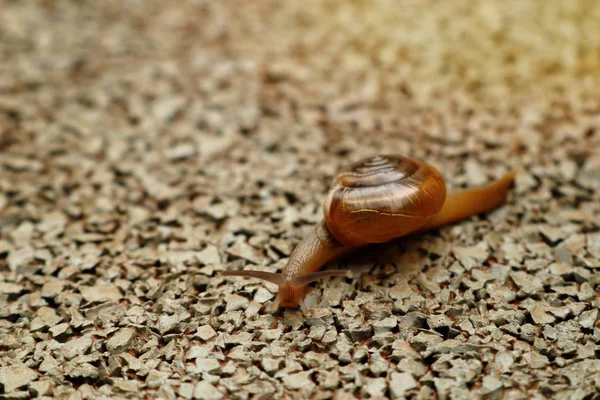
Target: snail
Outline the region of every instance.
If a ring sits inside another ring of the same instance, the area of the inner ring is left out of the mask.
[[[323,205],[324,218],[314,231],[302,240],[292,252],[282,273],[248,270],[226,271],[221,275],[259,278],[278,285],[278,297],[273,307],[301,308],[306,313],[303,301],[309,283],[328,277],[350,276],[347,270],[320,270],[325,264],[354,249],[370,244],[381,243],[414,233],[418,233],[478,214],[490,211],[504,204],[516,173],[511,171],[498,180],[484,186],[460,190],[447,195],[445,182],[441,174],[432,166],[422,161],[396,155],[381,155],[358,161],[340,171],[334,179]]]

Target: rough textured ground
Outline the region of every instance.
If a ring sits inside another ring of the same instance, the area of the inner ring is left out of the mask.
[[[455,399],[597,398],[600,387],[600,150],[600,4],[596,1],[336,1],[3,1],[0,14],[0,397],[13,400],[35,396],[76,399],[121,398],[325,398],[392,397]],[[224,269],[251,268],[275,271],[283,266],[292,247],[321,220],[321,204],[333,174],[344,164],[382,152],[403,154],[428,160],[443,171],[451,187],[481,184],[513,168],[523,169],[508,205],[495,212],[418,237],[365,249],[339,263],[353,269],[358,277],[318,282],[307,299],[311,315],[289,310],[272,315],[269,310],[277,288],[252,279],[218,277]]]

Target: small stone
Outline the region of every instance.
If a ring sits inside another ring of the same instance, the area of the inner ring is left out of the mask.
[[[0,399],[5,400],[26,400],[31,398],[29,391],[14,391],[9,394],[4,395],[0,395]]]
[[[375,354],[370,363],[369,368],[375,377],[384,376],[390,367],[390,365],[388,361],[379,355]]]
[[[389,295],[392,299],[396,300],[400,300],[408,298],[416,293],[406,281],[402,281],[394,286],[389,290]]]
[[[414,376],[419,377],[423,376],[427,372],[427,367],[421,362],[411,358],[406,357],[400,360],[396,368],[399,372],[409,372]]]
[[[176,331],[179,329],[180,323],[182,320],[182,316],[178,314],[173,315],[164,315],[159,318],[158,325],[158,329],[161,334],[164,334],[168,332]]]
[[[246,243],[247,242],[237,241],[228,249],[227,248],[227,253],[236,257],[247,260],[254,264],[259,264],[259,258],[255,249],[251,246]]]
[[[93,343],[93,339],[89,336],[86,335],[79,338],[68,341],[61,349],[61,353],[64,358],[68,360],[73,359],[74,357],[86,354],[91,347]]]
[[[201,381],[196,384],[194,389],[193,398],[199,400],[219,400],[224,397],[222,393],[214,386],[210,383],[206,381]]]
[[[216,337],[217,336],[217,332],[209,325],[204,325],[199,327],[197,331],[196,336],[200,337],[202,340],[207,341],[212,339]]]
[[[268,342],[272,341],[277,340],[281,337],[283,333],[283,329],[268,329],[261,331],[259,338],[259,340]]]
[[[567,295],[567,296],[576,297],[578,294],[578,287],[574,285],[564,286],[560,285],[552,286],[552,290],[560,294]]]
[[[425,291],[433,294],[437,294],[441,292],[441,287],[435,282],[431,280],[424,274],[420,274],[417,279],[417,282],[421,288],[421,289]]]
[[[113,384],[116,388],[123,392],[130,393],[135,393],[139,390],[140,384],[138,381],[134,380],[116,380]]]
[[[423,351],[427,349],[432,346],[439,344],[443,342],[443,338],[438,335],[422,332],[419,333],[419,334],[410,339],[410,344],[418,350]]]
[[[396,372],[391,372],[391,379],[389,385],[392,398],[403,398],[408,391],[417,387],[417,382],[412,375],[412,374],[404,372],[400,373]]]
[[[446,315],[442,314],[433,314],[435,315],[431,315],[427,318],[427,322],[430,328],[435,330],[436,329],[448,327],[453,326],[454,324]]]
[[[322,340],[325,334],[327,329],[324,325],[314,325],[310,327],[310,332],[308,336],[310,338],[317,341]]]
[[[532,308],[531,313],[532,318],[536,324],[552,324],[555,320],[554,316],[546,312],[546,307],[540,304],[538,304]]]
[[[279,371],[281,368],[282,360],[278,359],[270,358],[267,357],[262,359],[261,364],[263,368],[268,374],[272,375]]]
[[[97,302],[118,301],[122,298],[122,294],[120,289],[116,286],[112,285],[100,285],[98,286],[89,286],[80,288],[81,293],[83,298],[88,302]]]
[[[595,358],[596,346],[592,341],[588,342],[583,346],[579,346],[577,350],[577,357],[578,359]]]
[[[304,389],[309,391],[313,389],[315,385],[310,376],[312,373],[312,371],[305,371],[301,372],[283,376],[283,382],[287,389],[292,390],[297,390]]]
[[[524,354],[523,357],[526,362],[527,362],[528,366],[534,369],[540,369],[546,367],[549,363],[549,358],[537,352],[533,351]]]
[[[510,371],[514,363],[514,357],[510,352],[504,351],[499,351],[495,356],[495,363],[501,367],[501,372],[506,373]]]
[[[434,353],[440,353],[444,354],[448,353],[453,354],[462,354],[476,351],[480,351],[484,346],[461,341],[457,339],[447,339],[441,343],[434,346],[428,349]]]
[[[528,294],[533,294],[538,291],[543,289],[543,285],[541,281],[536,277],[520,270],[515,272],[511,272],[509,275],[517,287],[523,291]]]
[[[59,366],[58,362],[50,355],[47,355],[42,362],[39,367],[39,371],[43,373],[49,372],[55,368],[58,368]]]
[[[479,162],[473,158],[469,158],[465,163],[465,170],[468,178],[469,184],[478,186],[483,184],[487,182],[488,178],[486,175],[485,170]]]
[[[30,382],[37,378],[38,373],[24,365],[14,365],[16,366],[0,367],[0,382],[4,387],[4,393],[10,393],[19,388],[28,386]]]
[[[234,311],[243,310],[247,308],[249,304],[249,300],[246,297],[235,294],[227,295],[225,300],[227,304],[226,307],[226,311]]]
[[[553,246],[557,244],[557,243],[565,238],[565,231],[559,227],[555,227],[547,225],[543,225],[539,227],[539,232],[549,245]]]
[[[171,148],[165,151],[165,155],[169,160],[176,161],[183,160],[192,156],[197,153],[195,147],[191,144],[182,144]]]
[[[60,336],[61,335],[68,331],[69,327],[70,329],[70,324],[68,323],[61,323],[49,329],[49,331],[52,335],[54,337]]]
[[[50,327],[53,327],[62,321],[62,317],[58,316],[55,309],[48,307],[41,307],[38,311],[38,317],[34,319],[31,323],[31,330],[35,331],[43,329]]]
[[[596,307],[595,309],[589,310],[581,313],[578,319],[579,320],[579,324],[584,328],[590,329],[594,328],[596,321],[598,317],[598,310]]]
[[[263,287],[261,287],[256,290],[253,300],[257,302],[261,304],[262,304],[270,300],[274,297],[272,293],[268,290]]]
[[[470,247],[463,247],[457,246],[452,249],[453,254],[460,263],[466,270],[470,270],[477,266],[481,265],[488,259],[489,255],[489,250],[486,243],[482,243],[476,246]]]
[[[357,321],[353,321],[344,332],[352,341],[357,342],[365,340],[373,336],[373,329],[370,325],[361,323]]]
[[[190,359],[205,358],[209,355],[212,350],[212,345],[207,344],[205,345],[192,345],[188,350],[185,356],[185,358],[189,360]]]
[[[470,335],[472,335],[475,333],[475,329],[472,322],[470,320],[466,319],[465,319],[458,325],[460,329],[466,332]]]
[[[11,270],[16,270],[20,267],[25,265],[34,259],[34,251],[29,247],[25,247],[17,250],[11,250],[8,255],[7,260],[6,259],[8,265]]]
[[[122,358],[130,369],[134,371],[138,371],[142,369],[143,365],[143,364],[139,359],[132,355],[126,352],[124,352],[119,354],[119,358]]]
[[[54,279],[49,282],[45,283],[41,291],[41,296],[45,298],[54,298],[63,292],[66,282],[62,280],[58,279]]]
[[[387,383],[385,378],[372,378],[367,380],[367,381],[363,386],[363,390],[369,397],[374,398],[383,398],[385,392],[387,388]]]
[[[217,374],[221,369],[221,365],[217,359],[211,358],[197,358],[196,361],[196,370],[201,373],[206,372],[212,374]]]
[[[489,376],[484,376],[482,380],[482,384],[481,393],[487,395],[493,393],[502,388],[503,385],[501,381],[494,377],[487,375]]]
[[[556,275],[563,276],[563,277],[568,275],[572,273],[574,268],[570,265],[566,263],[558,262],[559,263],[554,263],[549,266],[549,270],[551,274]]]
[[[98,368],[88,363],[79,363],[81,364],[72,365],[66,369],[65,374],[69,377],[73,378],[96,379],[99,377],[99,373]]]
[[[178,391],[179,396],[180,396],[186,399],[192,399],[194,394],[194,385],[190,383],[182,383]]]
[[[41,380],[30,383],[29,387],[33,394],[38,397],[42,397],[51,394],[52,384],[49,380],[45,380]]]
[[[534,341],[534,340],[539,334],[540,329],[537,325],[529,324],[525,324],[521,326],[520,331],[520,337],[530,342]]]
[[[579,300],[582,301],[590,300],[594,298],[595,298],[596,294],[594,290],[590,284],[588,282],[584,282],[580,287],[579,291],[577,295]]]
[[[20,293],[24,290],[24,287],[16,283],[0,282],[0,294],[3,294],[16,295]]]
[[[156,370],[151,370],[148,374],[145,382],[148,388],[152,389],[156,389],[163,385],[167,383],[167,379],[169,374],[168,372],[163,372]],[[126,354],[128,353],[124,353],[124,355]]]
[[[326,290],[324,292],[322,296],[322,302],[330,307],[335,307],[340,305],[342,297],[342,289],[338,285],[334,287],[330,287]]]
[[[592,377],[597,377],[600,372],[600,360],[596,359],[586,359],[579,362],[573,363],[560,369],[558,372],[561,376],[565,376],[569,381],[571,387],[575,388],[580,387]]]
[[[374,321],[373,326],[374,334],[376,335],[392,331],[397,325],[397,321],[396,317],[392,316],[391,316],[375,322]]]
[[[130,345],[136,334],[136,330],[133,328],[123,328],[116,332],[106,343],[106,347],[109,352],[113,354],[121,352],[127,350]]]
[[[154,116],[157,120],[165,122],[169,121],[175,117],[186,104],[186,99],[181,96],[168,96],[161,98],[154,103],[152,111]]]
[[[338,337],[338,334],[336,329],[331,329],[326,331],[321,340],[324,344],[330,344],[334,342],[335,342]]]
[[[217,247],[212,245],[208,245],[205,249],[195,254],[196,259],[203,265],[211,265],[220,264],[220,256]]]
[[[565,319],[572,313],[571,309],[567,307],[563,306],[564,307],[552,307],[547,310],[556,317],[558,318]]]

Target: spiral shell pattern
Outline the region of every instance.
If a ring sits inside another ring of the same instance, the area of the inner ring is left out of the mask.
[[[446,193],[445,183],[440,173],[432,166],[424,162],[400,156],[376,156],[357,162],[342,170],[334,179],[332,187],[324,204],[325,225],[335,238],[345,245],[360,246],[372,243],[382,243],[407,234],[420,228],[434,215],[438,213],[444,204]]]

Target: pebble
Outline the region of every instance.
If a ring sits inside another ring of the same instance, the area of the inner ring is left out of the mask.
[[[40,381],[31,382],[29,385],[30,390],[32,391],[35,396],[40,397],[46,396],[51,394],[52,385],[50,380],[38,380]]]
[[[509,275],[518,288],[522,290],[528,294],[533,294],[542,289],[543,287],[542,282],[538,278],[527,273],[522,271],[515,272],[511,272]]]
[[[93,340],[91,336],[86,335],[79,338],[73,339],[65,343],[61,348],[60,352],[63,357],[68,360],[72,359],[78,356],[86,354],[93,344]]]
[[[385,378],[374,378],[366,380],[368,381],[363,385],[363,390],[365,395],[371,398],[383,398],[388,386],[387,382],[386,382]]]
[[[594,328],[596,321],[598,318],[598,310],[597,308],[595,309],[586,311],[581,313],[578,319],[581,326],[581,327],[585,328],[590,329]]]
[[[185,382],[187,383],[182,383],[178,391],[178,395],[186,399],[192,399],[194,394],[194,385],[191,383],[189,383]]]
[[[206,381],[201,381],[196,384],[194,389],[193,398],[199,400],[219,400],[225,397],[223,395],[214,385]]]
[[[128,349],[132,341],[135,337],[136,333],[135,329],[131,328],[123,328],[115,333],[106,343],[106,347],[109,352],[113,354],[125,351]]]
[[[0,383],[3,385],[5,393],[10,393],[21,387],[26,387],[34,380],[38,377],[38,373],[32,369],[24,365],[17,365],[11,366],[0,367]]]
[[[220,257],[219,252],[217,247],[212,245],[208,245],[205,249],[195,254],[196,259],[203,265],[218,265],[220,262]]]
[[[286,388],[290,390],[299,390],[301,389],[310,392],[314,389],[315,384],[313,382],[310,377],[313,372],[311,371],[304,371],[293,374],[288,375],[283,377],[283,381]]]
[[[65,372],[66,376],[76,379],[78,378],[94,380],[99,377],[99,373],[98,368],[88,363],[79,363],[81,364],[74,365],[67,367]]]
[[[545,310],[548,308],[540,304],[536,304],[531,311],[531,316],[536,324],[553,324],[556,318]]]
[[[111,285],[101,285],[97,286],[82,287],[80,290],[83,298],[88,302],[98,302],[117,301],[121,299],[122,295],[121,291],[118,287]]]
[[[417,387],[418,383],[410,373],[404,372],[391,372],[391,378],[389,384],[390,391],[392,398],[401,398],[405,396],[407,392]]]
[[[245,297],[235,294],[231,294],[233,295],[228,295],[225,300],[227,305],[226,307],[226,311],[234,311],[243,310],[247,308],[249,304],[249,300]]]
[[[15,295],[21,293],[24,289],[25,288],[21,285],[13,283],[1,282],[0,283],[0,294],[4,294]]]
[[[596,293],[592,287],[588,282],[584,282],[580,287],[579,291],[577,295],[578,299],[582,301],[590,300],[596,297]]]
[[[199,327],[197,331],[196,336],[200,337],[203,341],[208,341],[216,337],[217,336],[217,332],[209,325],[204,325]]]

